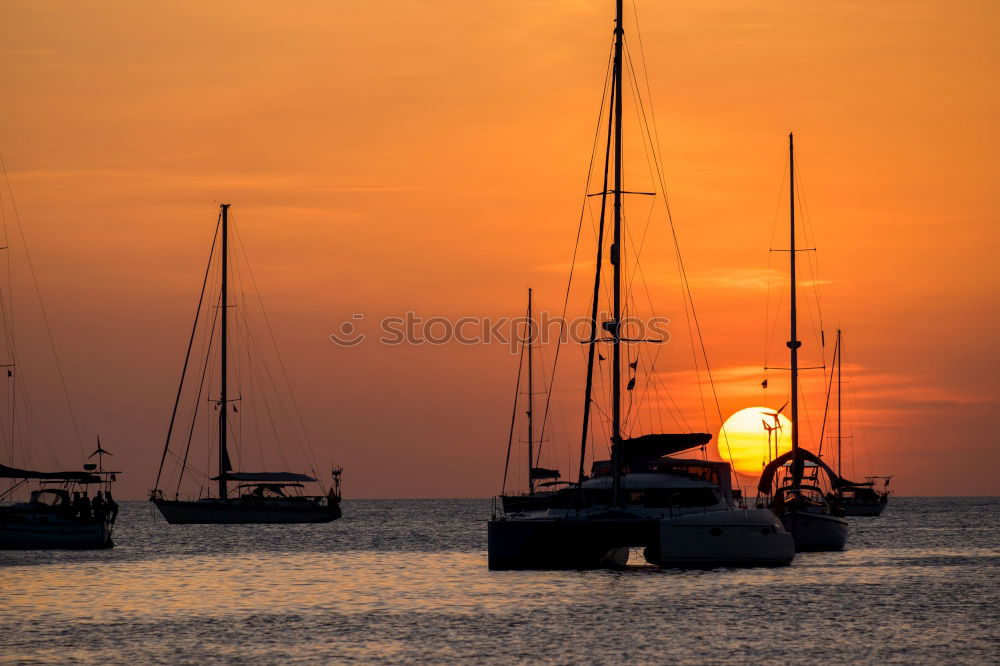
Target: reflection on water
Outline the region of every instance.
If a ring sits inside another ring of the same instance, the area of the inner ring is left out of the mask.
[[[850,548],[842,553],[801,554],[791,568],[697,571],[660,570],[641,565],[614,572],[489,572],[484,550],[487,501],[347,502],[344,520],[321,526],[169,526],[149,513],[144,503],[128,503],[123,510],[114,551],[82,553],[0,553],[0,616],[5,630],[0,656],[6,660],[107,662],[322,662],[337,661],[612,662],[753,662],[779,660],[794,662],[987,663],[996,659],[1000,502],[990,499],[897,499],[881,519],[853,519]]]

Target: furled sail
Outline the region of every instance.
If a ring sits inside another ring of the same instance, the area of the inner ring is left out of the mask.
[[[561,475],[558,469],[556,470],[538,467],[531,467],[531,476],[532,480],[545,479],[559,479]]]

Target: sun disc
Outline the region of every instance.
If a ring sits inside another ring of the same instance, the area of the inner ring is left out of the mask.
[[[736,472],[750,476],[759,476],[764,465],[774,457],[791,449],[791,421],[782,414],[776,414],[772,408],[764,407],[751,407],[737,411],[726,420],[716,442],[719,455],[724,460],[731,461]]]

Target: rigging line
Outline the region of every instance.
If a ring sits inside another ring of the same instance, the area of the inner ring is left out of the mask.
[[[651,86],[648,79],[648,71],[644,66],[645,79],[650,109],[648,116],[652,118],[653,133],[649,132],[650,122],[639,94],[638,101],[646,137],[649,142],[657,179],[659,183],[674,240],[675,250],[682,282],[682,298],[685,304],[685,313],[688,320],[689,335],[695,362],[696,375],[703,415],[708,429],[708,418],[702,386],[701,376],[693,334],[690,324],[691,317],[694,316],[698,332],[698,338],[707,362],[707,353],[693,306],[689,283],[680,253],[679,243],[670,208],[658,146],[659,142],[658,131],[652,107],[652,99]],[[640,53],[644,64],[645,60],[640,31],[636,27],[640,45]],[[638,79],[632,60],[629,55],[629,62],[632,69],[634,82]],[[691,311],[688,312],[687,299],[691,299]],[[716,397],[717,407],[721,414],[721,410]],[[709,372],[709,382],[713,380]],[[715,390],[713,383],[713,395]]]
[[[247,322],[243,329],[244,340],[248,350],[246,357],[248,365],[257,367],[257,372],[250,375],[260,377],[259,386],[255,385],[250,388],[260,388],[260,400],[270,415],[271,403],[268,399],[267,389],[270,388],[277,403],[276,412],[283,426],[287,427],[289,436],[298,444],[299,452],[308,458],[307,462],[316,468],[316,459],[310,456],[310,450],[295,429],[295,424],[291,414],[281,395],[281,391],[274,379],[252,327],[248,324],[248,320],[245,315],[242,321]],[[288,467],[288,461],[283,447],[275,447],[284,465]],[[263,382],[264,377],[268,380],[267,385]],[[280,417],[284,418],[283,422]]]
[[[11,364],[17,364],[16,344],[14,333],[15,320],[13,274],[11,254],[9,250],[5,254],[5,261],[9,294],[8,298],[3,298],[3,293],[0,289],[0,306],[3,306],[3,324],[6,346]],[[17,393],[16,388],[19,377],[15,376],[14,381],[10,383],[9,409],[10,447],[10,462],[13,467],[15,463],[17,444]],[[7,223],[6,210],[2,191],[0,191],[0,220],[2,220],[3,236],[3,245],[9,249],[10,243],[10,238]],[[6,303],[9,299],[9,313]]]
[[[577,232],[565,294],[559,329],[559,334],[554,355],[540,433],[540,439],[544,439],[548,418],[550,404],[557,373],[559,356],[563,345],[562,341],[565,328],[567,311],[580,243],[583,220],[589,206],[587,194],[590,188],[590,183],[593,173],[594,162],[597,152],[605,104],[608,95],[609,87],[608,83],[611,77],[614,49],[612,48],[609,54],[593,141],[591,154],[584,186],[584,194],[579,219]],[[598,263],[596,269],[599,273],[602,268]],[[607,197],[603,194],[602,201]],[[606,191],[606,187],[601,191]]]
[[[210,249],[209,260],[205,270],[203,281],[196,308],[196,312],[183,363],[181,377],[169,423],[165,440],[164,451],[162,455],[154,486],[154,491],[158,489],[167,452],[169,446],[177,415],[189,363],[207,288],[212,261],[221,223],[221,211],[217,219],[217,224]]]
[[[195,398],[194,406],[183,457],[179,471],[175,491],[175,499],[179,498],[179,490],[186,470],[191,444],[198,419],[199,408],[205,385],[205,381],[211,357],[211,350],[215,335],[216,325],[220,317],[213,317],[207,341],[207,352],[204,356],[204,361]],[[210,467],[207,463],[205,469],[209,471]],[[221,303],[221,293],[218,298]],[[206,451],[211,447],[206,446]]]
[[[72,405],[61,362],[57,352],[47,312],[43,302],[40,288],[36,274],[34,270],[26,238],[14,197],[9,177],[2,154],[0,154],[0,170],[2,170],[7,187],[12,209],[22,244],[27,265],[32,278],[47,334],[48,339],[57,370],[62,389],[63,396],[69,413],[80,455],[85,455],[78,425]]]
[[[652,136],[649,130],[649,125],[638,84],[638,79],[628,46],[627,40],[625,47],[625,57],[632,75],[630,90],[636,107],[640,127],[644,132],[645,140],[641,142],[643,147],[650,178],[655,180],[650,152],[652,141]],[[638,247],[635,253],[637,261],[644,246],[648,233],[655,205],[650,205],[649,212]]]
[[[834,376],[832,369],[833,365],[841,361],[840,356],[840,343],[839,338],[833,350],[833,357],[831,363],[831,371],[827,387],[820,433],[818,451],[817,456],[821,458],[825,439],[825,433],[829,415],[830,399]]]
[[[770,349],[777,326],[777,319],[785,291],[783,288],[778,292],[779,300],[775,313],[774,323],[769,334],[768,328],[771,323],[771,283],[773,276],[773,254],[775,238],[777,233],[778,221],[782,203],[786,176],[788,169],[788,156],[785,152],[785,161],[781,173],[781,179],[776,202],[774,209],[775,213],[772,223],[772,231],[768,247],[768,265],[766,305],[763,336],[764,346],[763,354],[765,367],[769,365]]]
[[[236,232],[237,242],[244,256],[247,270],[260,307],[261,312],[284,379],[288,394],[304,438],[305,448],[313,465],[317,466],[317,460],[297,401],[294,394],[288,373],[270,323],[254,273],[240,233]],[[270,373],[265,364],[264,368],[270,379]]]
[[[652,120],[653,135],[650,142],[658,179],[661,185],[661,194],[668,215],[671,219],[672,225],[672,213],[669,202],[669,196],[663,176],[662,159],[660,152],[660,142],[652,95],[652,88],[649,80],[642,37],[638,19],[637,9],[633,0],[633,14],[635,18],[636,28],[635,32],[638,40],[642,69],[650,111],[649,116]]]
[[[310,456],[311,451],[304,446],[294,428],[294,423],[287,407],[281,397],[281,393],[267,365],[264,361],[262,354],[258,354],[255,361],[248,357],[248,362],[255,364],[258,370],[257,374],[268,379],[270,387],[277,402],[277,406],[273,411],[266,390],[268,386],[261,381],[260,389],[261,397],[260,403],[264,406],[264,410],[270,423],[276,441],[280,442],[279,425],[286,426],[292,439],[297,441],[299,445],[299,453],[311,458],[308,462],[315,468],[317,465],[314,456]],[[288,459],[283,446],[279,445],[275,447],[283,465],[289,469]],[[254,341],[255,348],[260,349]]]
[[[799,167],[800,159],[796,164],[796,185],[797,197],[803,220],[802,228],[804,237],[807,243],[807,247],[819,248],[816,236],[816,232],[805,195],[804,180]],[[816,282],[814,290],[814,295],[820,319],[820,326],[822,330],[822,311],[819,286],[819,253],[806,253],[807,264]]]
[[[706,349],[693,297],[693,293],[687,275],[683,259],[680,252],[679,238],[668,207],[668,219],[683,282],[691,309],[691,313],[694,321],[706,371],[708,377],[716,407],[716,411],[720,422],[720,431],[726,446],[729,462],[733,465],[733,458],[730,445],[726,433],[719,400]],[[662,189],[666,191],[662,170],[658,170]]]
[[[809,323],[817,340],[823,341],[823,334],[822,309],[820,303],[818,264],[818,257],[814,256],[816,252],[806,252],[805,256],[807,269],[810,274],[813,299],[806,299],[805,304],[809,318]],[[806,208],[804,193],[801,183],[802,175],[797,163],[795,167],[796,183],[796,202],[802,214],[801,234],[806,247],[816,248],[815,235],[810,217]],[[814,305],[810,300],[815,300],[816,314],[816,320],[811,317],[812,313],[809,309]],[[812,234],[812,242],[810,245],[810,234]]]
[[[548,376],[546,371],[547,361],[547,357],[544,348],[539,339],[539,343],[537,347],[540,358],[539,366],[542,377],[542,382],[543,386],[548,386]],[[559,421],[556,426],[561,424],[563,432],[568,432],[569,428],[564,414],[559,410],[556,404],[552,409]],[[544,432],[540,431],[538,443],[538,452],[536,456],[536,466],[540,465],[541,448],[545,441]],[[543,424],[547,421],[548,417],[549,401],[547,396],[545,407],[546,412],[543,416]]]
[[[522,340],[520,347],[518,370],[516,381],[509,433],[503,477],[501,490],[501,494],[505,493],[512,447],[516,419],[518,407],[518,397],[520,390],[521,375],[524,363],[525,347]]]
[[[650,108],[650,113],[655,140],[653,152],[658,179],[660,183],[662,196],[667,214],[683,283],[683,288],[691,302],[691,311],[696,325],[708,376],[720,421],[722,437],[725,441],[730,461],[732,463],[732,454],[722,419],[721,408],[708,360],[707,353],[693,301],[693,297],[679,248],[679,242],[669,202],[669,196],[665,184],[659,149],[660,144],[655,114],[653,110],[653,104],[651,86],[648,76],[648,68],[645,68],[645,59],[643,42],[638,23],[637,11],[633,0],[633,8],[637,23],[636,32],[639,43],[640,53],[644,67],[643,69]],[[699,377],[699,394],[701,391],[700,372],[696,361],[696,372]],[[687,313],[687,302],[685,302],[685,310]]]

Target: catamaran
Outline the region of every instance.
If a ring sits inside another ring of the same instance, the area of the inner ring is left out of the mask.
[[[234,469],[230,456],[230,445],[238,443],[231,436],[241,396],[230,393],[230,309],[235,306],[230,301],[230,235],[229,204],[221,204],[217,234],[221,246],[218,262],[221,266],[217,318],[213,318],[206,346],[210,351],[215,341],[215,323],[219,323],[218,348],[218,399],[213,401],[217,412],[216,475],[208,479],[216,484],[216,495],[207,492],[206,483],[199,488],[201,495],[195,498],[180,498],[181,481],[190,470],[189,452],[198,417],[195,410],[180,459],[180,466],[172,497],[165,490],[165,462],[170,454],[177,455],[171,447],[180,404],[203,305],[210,271],[215,264],[214,257],[210,258],[192,331],[156,480],[150,499],[168,522],[173,524],[284,523],[318,523],[329,522],[341,517],[340,494],[341,468],[332,468],[332,484],[326,493],[310,494],[305,492],[306,484],[318,484],[317,474],[283,471],[247,471]],[[202,364],[201,377],[195,388],[195,403],[202,401],[210,353]],[[271,407],[267,406],[266,412],[276,439]],[[270,448],[280,448],[281,442],[272,440],[267,443]],[[247,346],[253,346],[253,338],[247,338]],[[245,373],[252,376],[254,369],[256,365]],[[295,436],[304,437],[304,431]]]
[[[600,202],[595,279],[591,306],[578,481],[557,491],[549,500],[520,506],[506,501],[494,503],[495,514],[488,524],[488,566],[493,569],[544,568],[588,568],[625,565],[632,548],[642,548],[645,561],[656,565],[689,567],[789,565],[795,555],[792,539],[773,512],[766,508],[745,508],[732,485],[732,472],[728,463],[675,455],[704,448],[713,436],[696,432],[627,435],[622,393],[634,389],[635,376],[625,382],[624,369],[635,370],[637,361],[627,362],[624,346],[645,341],[627,337],[623,322],[623,308],[627,298],[623,265],[625,253],[623,155],[624,45],[623,1],[617,0],[603,177]],[[604,358],[596,351],[598,344],[610,345],[610,460],[595,460],[586,474],[587,441],[591,436],[591,416],[596,362]],[[605,225],[609,197],[613,208],[609,260],[613,272],[611,289],[612,313],[607,321],[598,322],[604,265]],[[644,342],[663,343],[661,339],[652,338]]]

